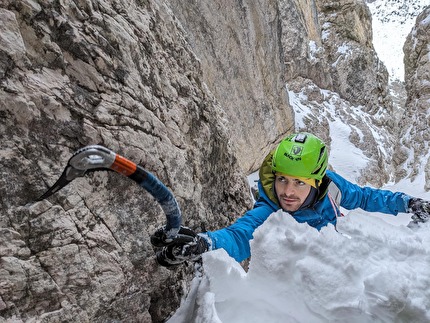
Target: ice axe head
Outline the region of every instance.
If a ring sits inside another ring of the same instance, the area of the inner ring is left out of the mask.
[[[103,146],[95,145],[91,145],[82,148],[76,151],[69,160],[60,178],[41,196],[37,199],[40,201],[47,198],[67,185],[75,179],[84,175],[89,172],[99,170],[108,170],[115,161],[116,154]]]

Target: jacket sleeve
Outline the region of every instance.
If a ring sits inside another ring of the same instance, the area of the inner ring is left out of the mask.
[[[327,174],[332,181],[336,184],[341,191],[342,196],[340,205],[349,210],[357,208],[360,208],[366,211],[373,212],[378,212],[396,215],[400,212],[407,212],[408,208],[408,204],[411,197],[405,193],[399,192],[395,192],[367,187],[361,187],[348,181],[339,175],[331,171],[327,171]]]
[[[206,233],[212,241],[211,249],[217,249],[222,248],[226,250],[229,255],[239,262],[249,257],[250,255],[250,247],[249,242],[253,237],[253,233],[258,226],[259,226],[274,212],[272,208],[263,203],[257,203],[254,209],[248,211],[234,223],[228,227],[215,231]]]

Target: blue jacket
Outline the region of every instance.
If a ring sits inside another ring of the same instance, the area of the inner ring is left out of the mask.
[[[274,212],[280,209],[280,207],[276,200],[269,198],[270,194],[260,180],[258,184],[260,197],[255,204],[253,209],[248,211],[233,224],[228,227],[215,231],[206,233],[211,240],[211,249],[217,249],[222,248],[226,250],[230,256],[238,261],[242,261],[250,256],[250,247],[249,242],[253,237],[253,232]],[[334,183],[340,192],[341,196],[339,205],[348,210],[359,208],[371,212],[378,212],[396,215],[400,212],[407,212],[410,196],[400,192],[394,192],[366,187],[361,187],[350,182],[334,172],[328,170],[324,179],[327,188],[330,182]],[[336,226],[337,215],[340,215],[338,207],[330,196],[327,191],[320,193],[319,199],[312,207],[296,211],[290,214],[300,223],[305,222],[319,230],[330,223]]]

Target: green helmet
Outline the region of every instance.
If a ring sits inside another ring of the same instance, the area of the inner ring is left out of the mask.
[[[291,134],[280,142],[273,155],[272,162],[272,171],[295,177],[310,178],[320,181],[324,176],[327,168],[328,160],[328,154],[326,146],[322,140],[310,133],[303,132],[301,133]]]

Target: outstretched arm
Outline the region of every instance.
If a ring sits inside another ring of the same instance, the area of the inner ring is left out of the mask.
[[[253,238],[253,234],[257,227],[258,227],[275,211],[270,207],[266,205],[257,206],[254,209],[247,211],[244,216],[240,218],[233,224],[225,228],[215,231],[206,233],[211,242],[211,249],[218,249],[222,248],[226,250],[229,255],[239,262],[249,257],[250,255],[250,248],[249,241]]]
[[[340,205],[349,210],[359,208],[371,212],[378,212],[396,215],[400,212],[408,212],[408,204],[411,197],[405,193],[399,192],[395,192],[367,187],[361,187],[348,181],[339,175],[331,171],[327,171],[327,175],[338,187],[341,191],[342,195]]]
[[[401,192],[395,192],[367,187],[361,187],[348,181],[339,175],[331,171],[327,171],[327,174],[332,181],[338,186],[342,193],[341,206],[347,209],[361,208],[362,209],[371,212],[378,212],[396,215],[400,212],[409,213],[413,213],[412,218],[413,222],[427,222],[430,218],[430,202],[422,199],[413,197]]]

